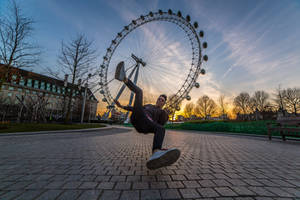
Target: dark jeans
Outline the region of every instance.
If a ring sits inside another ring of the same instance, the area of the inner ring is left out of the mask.
[[[148,119],[146,116],[143,106],[143,91],[130,80],[129,81],[129,78],[127,83],[125,83],[128,88],[135,93],[135,99],[132,113],[130,118],[133,125],[138,132],[147,134],[148,133],[154,133],[154,137],[153,142],[152,151],[156,149],[161,149],[162,147],[163,142],[165,134],[165,128],[161,125]]]

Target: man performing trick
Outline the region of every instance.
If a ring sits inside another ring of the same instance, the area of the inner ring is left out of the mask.
[[[169,113],[168,111],[162,109],[166,102],[167,96],[163,94],[159,96],[156,102],[156,105],[148,104],[143,106],[143,91],[130,80],[126,76],[124,67],[124,63],[122,60],[117,66],[115,74],[115,79],[123,82],[131,91],[135,93],[135,98],[133,107],[131,106],[122,106],[116,99],[115,101],[116,105],[121,108],[132,112],[130,119],[132,124],[139,133],[143,133],[145,134],[150,133],[154,133],[153,145],[152,150],[152,155],[146,164],[147,168],[152,170],[157,169],[161,167],[168,166],[176,162],[180,155],[180,151],[174,148],[168,149],[162,149],[162,146],[165,134],[165,128],[162,126],[167,122]]]

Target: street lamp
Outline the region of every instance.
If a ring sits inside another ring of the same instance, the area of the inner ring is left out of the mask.
[[[88,83],[89,77],[90,79],[92,75],[90,74],[88,74],[88,76],[86,80],[88,81],[85,83],[85,90],[83,99],[82,110],[81,115],[81,119],[80,123],[83,123],[85,108],[86,99],[87,93]]]
[[[65,74],[64,85],[64,90],[63,99],[64,97],[63,104],[63,114],[62,112],[63,116],[61,117],[65,118],[66,108],[66,96],[67,92],[68,78],[69,75],[67,74]]]

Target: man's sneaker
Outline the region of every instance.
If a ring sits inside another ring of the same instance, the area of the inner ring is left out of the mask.
[[[124,81],[126,77],[126,75],[124,67],[124,63],[123,61],[119,63],[116,68],[115,75],[115,79],[119,80],[120,81]]]
[[[179,150],[175,148],[171,148],[173,149],[164,150],[160,150],[154,153],[153,154],[150,158],[146,165],[148,169],[152,170],[157,169],[161,167],[167,166],[171,165],[177,161],[180,156],[180,150]]]

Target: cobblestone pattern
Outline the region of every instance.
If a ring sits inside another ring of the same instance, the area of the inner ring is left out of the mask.
[[[24,136],[0,136],[0,200],[21,199],[32,199],[36,200],[45,199],[90,199],[107,199],[111,200],[116,199],[170,199],[259,200],[300,199],[300,143],[295,142],[269,141],[265,138],[258,138],[219,135],[208,133],[201,133],[177,131],[167,131],[164,147],[178,147],[182,153],[178,162],[171,166],[152,171],[147,170],[145,164],[151,153],[152,135],[139,134],[134,131],[126,131],[117,129],[96,132],[82,133],[72,133]]]

